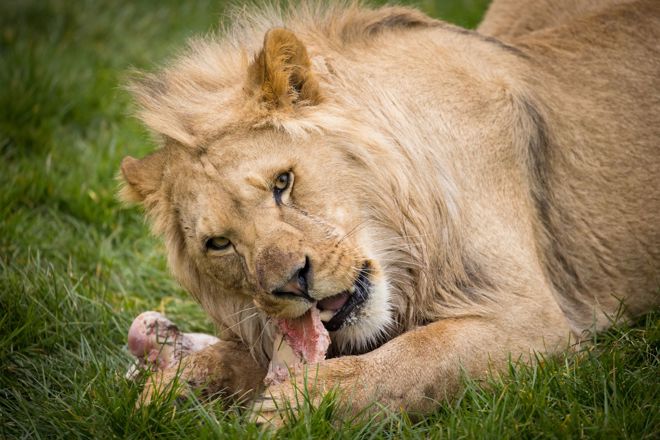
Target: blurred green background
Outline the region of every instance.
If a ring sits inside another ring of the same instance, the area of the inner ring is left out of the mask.
[[[150,236],[139,210],[122,208],[115,198],[118,164],[124,155],[142,156],[154,147],[147,133],[131,116],[130,97],[120,88],[130,68],[152,69],[183,46],[187,37],[215,31],[225,8],[223,1],[3,0],[0,9],[0,438],[226,437],[264,435],[236,410],[225,410],[220,402],[204,405],[194,401],[175,406],[164,404],[137,411],[133,409],[139,387],[122,379],[130,360],[123,348],[126,331],[133,317],[148,308],[165,312],[187,331],[213,331],[199,307],[170,279],[160,242]],[[494,381],[488,389],[470,382],[458,403],[441,406],[436,414],[417,423],[404,414],[369,423],[346,420],[338,426],[328,423],[332,400],[276,435],[284,438],[333,437],[585,437],[658,438],[660,434],[658,403],[658,318],[649,315],[635,327],[620,327],[600,337],[595,346],[572,358],[549,360],[534,368],[512,368],[510,376]],[[487,4],[486,0],[429,0],[416,3],[427,13],[471,28],[477,24]]]

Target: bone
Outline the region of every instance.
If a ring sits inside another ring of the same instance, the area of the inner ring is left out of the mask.
[[[278,333],[274,340],[273,349],[273,356],[269,365],[268,372],[263,382],[267,386],[284,382],[289,376],[289,371],[294,372],[298,370],[302,366],[303,362],[300,356],[298,356],[284,338],[283,333]]]
[[[128,348],[130,352],[136,359],[126,374],[127,379],[135,379],[143,372],[147,370],[155,372],[162,370],[178,362],[189,354],[199,351],[218,342],[218,338],[207,334],[197,333],[182,333],[175,324],[160,313],[153,311],[148,311],[139,315],[130,326],[128,334]]]
[[[274,339],[272,360],[269,365],[268,373],[264,381],[266,386],[280,383],[286,380],[290,373],[294,373],[300,370],[303,364],[313,364],[324,360],[330,344],[330,336],[322,324],[320,311],[314,307],[301,317],[293,319],[282,319],[277,322],[277,332]]]

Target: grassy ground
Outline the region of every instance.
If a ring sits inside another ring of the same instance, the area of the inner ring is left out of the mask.
[[[133,412],[138,388],[121,378],[130,360],[122,348],[129,323],[136,314],[149,308],[164,311],[187,330],[210,331],[210,325],[200,310],[169,278],[159,242],[150,237],[138,210],[122,209],[115,198],[115,173],[123,155],[144,155],[152,146],[146,133],[129,117],[130,99],[119,87],[129,67],[150,68],[179,47],[187,36],[213,30],[223,8],[222,2],[206,0],[181,2],[177,0],[121,2],[100,0],[4,0],[0,6],[0,437],[210,437],[263,435],[234,411],[223,411],[219,403],[204,405],[194,401],[177,407],[164,405]],[[437,413],[421,422],[413,422],[405,415],[395,415],[375,423],[346,421],[334,428],[326,419],[331,401],[276,435],[283,438],[324,437],[402,437],[473,438],[539,437],[660,438],[659,358],[660,318],[651,314],[633,327],[617,328],[599,337],[594,347],[568,359],[550,359],[534,369],[518,368],[486,389],[470,382],[458,403],[441,407]],[[421,6],[430,13],[464,25],[474,26],[484,10],[485,0],[421,1]]]

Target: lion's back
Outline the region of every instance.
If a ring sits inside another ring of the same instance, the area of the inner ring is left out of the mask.
[[[555,210],[551,220],[564,254],[575,261],[575,280],[584,290],[611,309],[619,307],[618,301],[622,299],[635,315],[660,303],[660,230],[658,222],[660,209],[660,93],[660,3],[651,1],[624,2],[604,8],[598,13],[574,19],[567,24],[522,36],[514,41],[534,58],[536,76],[532,80],[547,106],[549,123],[553,130],[549,184]]]

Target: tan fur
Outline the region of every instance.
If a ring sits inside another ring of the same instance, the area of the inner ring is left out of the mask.
[[[240,341],[265,372],[273,341],[272,317],[290,317],[302,314],[308,305],[272,295],[308,258],[313,271],[309,295],[318,300],[349,288],[361,267],[370,267],[374,300],[356,323],[333,334],[332,358],[317,365],[315,397],[334,385],[353,397],[345,401],[359,410],[375,399],[389,407],[428,412],[437,400],[451,397],[458,387],[461,368],[479,378],[491,367],[534,352],[555,353],[590,331],[604,329],[617,319],[631,319],[660,303],[660,153],[660,79],[660,9],[654,1],[592,2],[579,7],[547,7],[549,2],[496,0],[477,33],[435,21],[412,9],[394,7],[372,10],[352,5],[306,5],[282,11],[273,8],[234,16],[232,27],[215,37],[192,42],[188,53],[159,73],[146,75],[132,86],[139,102],[141,119],[163,139],[161,148],[146,159],[122,162],[127,199],[142,200],[158,234],[165,236],[172,273],[216,321],[223,339]],[[257,413],[271,418],[280,398],[293,398],[295,390],[289,382],[266,391]],[[293,172],[293,187],[279,205],[273,198],[273,182],[281,172]],[[205,237],[229,237],[234,248],[211,256],[203,247]],[[213,366],[212,356],[209,361],[185,370],[184,377],[198,384]],[[247,385],[222,382],[230,392],[244,392]],[[260,374],[250,375],[254,390],[260,387]]]

